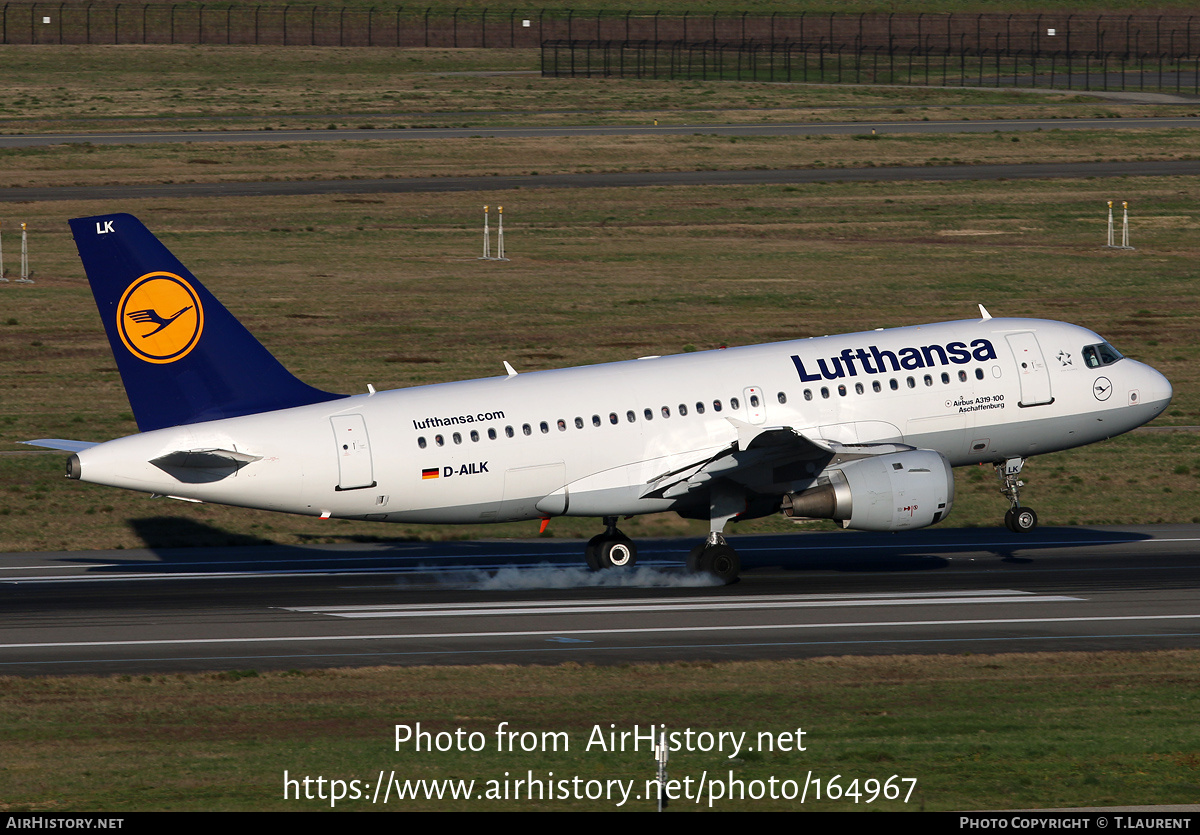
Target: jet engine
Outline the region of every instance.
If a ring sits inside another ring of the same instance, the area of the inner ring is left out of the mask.
[[[841,463],[822,472],[814,486],[797,493],[786,494],[782,501],[783,514],[789,517],[831,519],[838,521],[845,528],[876,531],[891,531],[920,528],[937,523],[948,515],[953,504],[954,482],[951,465],[942,454],[934,450],[915,449],[859,458]]]

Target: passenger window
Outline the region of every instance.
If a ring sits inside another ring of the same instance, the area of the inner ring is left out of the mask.
[[[757,395],[753,394],[750,397],[750,406],[756,409],[759,405],[759,399]]]
[[[493,428],[488,428],[488,436],[489,440],[497,440],[497,431]]]
[[[975,375],[978,380],[984,380],[984,373],[981,367],[975,370]]]
[[[616,413],[610,413],[609,418],[611,424],[615,426],[618,422],[618,417]]]
[[[472,430],[470,434],[470,439],[471,437],[472,442],[477,442],[480,440],[480,436],[477,430]]]
[[[635,423],[636,417],[635,412],[629,409],[626,416],[627,418],[627,422],[631,423]]]
[[[666,406],[662,406],[661,411],[662,417],[666,418],[670,418],[670,409]]]
[[[435,442],[438,447],[444,446],[444,439],[442,435],[439,434],[435,436]]]
[[[944,371],[941,375],[941,380],[943,384],[949,384],[951,380],[949,374]]]
[[[722,411],[722,404],[720,400],[713,400],[713,408],[716,413]]]
[[[880,382],[878,380],[873,381],[872,386],[873,391],[877,393],[882,391],[882,387]]]
[[[821,395],[823,399],[828,399],[830,396],[830,390],[826,387],[822,387],[820,391]]]
[[[786,404],[787,400],[787,395],[783,392],[779,392],[777,396],[778,402],[781,404]]]
[[[526,423],[527,424],[523,424],[522,429],[524,435],[529,436],[533,433],[530,424]]]
[[[543,421],[539,423],[540,430],[543,434],[547,434],[549,431],[549,426],[547,422]]]
[[[705,405],[701,402],[696,402],[696,410],[698,414],[705,414]]]
[[[855,388],[857,394],[860,395],[864,394],[865,389],[862,383],[856,383]]]
[[[584,426],[584,422],[581,416],[577,416],[574,420],[575,425],[577,429],[582,429]]]
[[[649,421],[653,419],[653,411],[649,408],[644,408],[644,414],[645,420]]]
[[[557,426],[560,432],[566,431],[567,426],[565,419],[557,419]]]
[[[418,437],[418,445],[420,449],[425,449],[427,445],[426,439],[423,437]]]
[[[911,389],[916,387],[916,383],[914,378],[910,376],[911,377],[907,377],[907,386]]]
[[[926,374],[923,379],[926,386],[929,387],[933,385],[933,379],[931,375]]]
[[[898,382],[895,378],[891,378],[889,383],[891,390],[896,391],[899,387]]]
[[[597,414],[592,415],[592,423],[594,427],[600,427],[602,423],[600,416]]]
[[[678,407],[678,412],[680,416],[687,416],[688,412],[688,409],[686,405],[681,403]]]
[[[736,410],[740,407],[740,402],[738,398],[735,397],[730,399],[730,408]]]
[[[505,435],[509,438],[513,438],[515,434],[513,427],[511,425],[505,427]]]
[[[455,444],[461,444],[462,440],[462,437],[460,433],[456,432],[452,434],[452,438]]]
[[[960,382],[966,382],[968,379],[968,374],[963,370],[958,371],[958,375]]]
[[[846,396],[847,392],[846,386],[844,384],[840,384],[838,387],[839,396]]]

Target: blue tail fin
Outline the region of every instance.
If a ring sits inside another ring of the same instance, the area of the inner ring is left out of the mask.
[[[142,431],[263,412],[332,400],[344,396],[314,389],[292,375],[231,315],[137,218],[125,213],[70,220],[70,225],[138,425]]]

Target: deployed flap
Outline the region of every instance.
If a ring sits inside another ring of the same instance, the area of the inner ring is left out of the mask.
[[[224,449],[203,449],[201,450],[174,451],[154,459],[150,462],[182,482],[189,483],[206,483],[220,480],[237,472],[241,467],[262,459],[261,457]]]

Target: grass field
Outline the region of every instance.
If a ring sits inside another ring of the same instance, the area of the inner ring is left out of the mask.
[[[815,659],[789,662],[615,666],[408,668],[54,679],[0,679],[0,773],[5,783],[3,811],[57,813],[73,810],[291,810],[331,808],[329,785],[317,786],[317,777],[374,784],[381,772],[398,780],[475,779],[475,794],[498,799],[393,801],[345,800],[335,808],[366,810],[614,810],[620,799],[575,799],[590,781],[635,781],[639,793],[655,772],[651,751],[602,750],[599,738],[661,724],[684,745],[689,728],[696,748],[702,733],[744,733],[753,751],[680,750],[670,755],[669,776],[695,788],[701,778],[742,781],[747,797],[678,800],[670,810],[949,810],[1193,803],[1200,789],[1199,732],[1193,717],[1200,702],[1200,658],[1194,650],[1156,653],[1101,653]],[[396,745],[396,724],[417,724],[427,733],[476,733],[476,751],[416,751],[414,742]],[[754,799],[775,778],[777,796],[794,789],[809,775],[861,794],[818,800]],[[515,780],[583,781],[542,800],[512,799]],[[917,781],[907,801],[869,798],[869,779],[884,783],[894,776]],[[499,752],[495,732],[503,721],[506,731],[537,734],[522,750]],[[312,778],[310,799],[284,799],[284,771],[290,779]],[[623,810],[649,811],[654,805],[643,798],[624,803]],[[776,750],[758,750],[762,733],[772,735]],[[540,735],[554,732],[557,750]]]
[[[964,118],[989,119],[1012,115],[1016,106],[1024,116],[1059,116],[1184,115],[1197,112],[1200,103],[1133,105],[1066,93],[932,88],[889,89],[850,85],[801,85],[731,82],[540,78],[537,50],[351,49],[290,47],[283,54],[271,47],[94,46],[86,47],[4,46],[6,94],[0,101],[0,133],[137,130],[395,127],[450,127],[616,123],[786,122],[799,120],[852,121]]]

